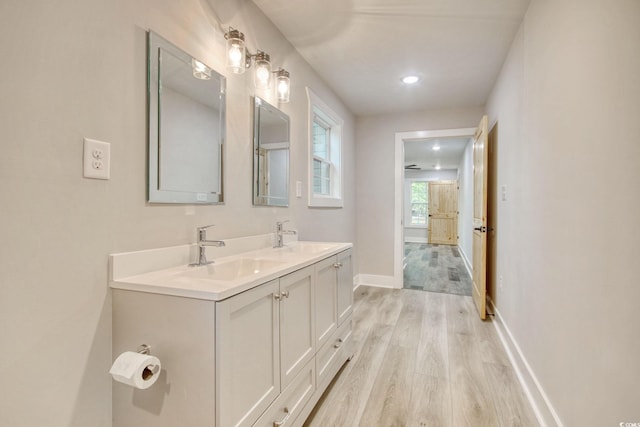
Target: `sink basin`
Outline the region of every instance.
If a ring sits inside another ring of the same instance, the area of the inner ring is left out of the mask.
[[[335,247],[335,245],[330,243],[314,242],[302,242],[298,242],[289,244],[281,248],[274,248],[275,251],[289,253],[303,253],[312,254],[322,252],[331,249]]]
[[[282,266],[285,262],[276,260],[272,260],[246,258],[242,258],[224,262],[211,264],[195,268],[185,274],[190,277],[224,281],[232,281],[249,276],[258,274],[270,269],[276,268]]]

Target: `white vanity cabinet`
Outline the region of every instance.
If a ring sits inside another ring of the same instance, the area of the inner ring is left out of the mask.
[[[252,425],[314,356],[314,267],[310,266],[225,300],[216,303],[216,370],[217,374],[216,393],[216,411],[217,425],[222,426]]]
[[[113,382],[113,427],[128,427],[134,425],[151,425],[155,427],[234,427],[239,426],[272,427],[300,427],[342,365],[351,356],[353,293],[352,251],[349,244],[304,243],[301,247],[327,251],[324,255],[293,256],[282,268],[246,286],[242,282],[232,291],[216,290],[217,282],[209,283],[198,278],[209,270],[196,270],[183,267],[136,276],[129,272],[139,259],[127,254],[112,259],[113,317],[113,347],[114,357],[143,343],[151,345],[151,353],[161,360],[162,368],[158,382],[146,390],[137,390],[119,383]],[[257,259],[282,260],[272,248],[252,253]],[[114,273],[126,268],[130,275],[121,277]],[[213,264],[212,271],[224,261]],[[244,253],[238,258],[248,259]]]

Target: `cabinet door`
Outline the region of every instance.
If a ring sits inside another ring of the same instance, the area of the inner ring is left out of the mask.
[[[316,284],[316,290],[315,294],[316,298],[315,304],[316,310],[316,348],[319,349],[330,337],[337,327],[337,288],[336,257],[330,257],[315,264]]]
[[[280,328],[281,386],[283,390],[301,370],[313,356],[315,352],[315,326],[314,322],[315,314],[314,300],[315,302],[314,268],[310,266],[280,278]]]
[[[353,312],[353,278],[352,255],[352,251],[350,248],[349,250],[342,252],[337,255],[337,264],[339,267],[337,270],[337,284],[338,288],[337,293],[337,304],[338,326],[342,324],[345,319]]]
[[[280,393],[280,356],[278,302],[274,297],[279,294],[279,281],[273,281],[227,299],[216,304],[216,425],[222,427],[252,425]]]

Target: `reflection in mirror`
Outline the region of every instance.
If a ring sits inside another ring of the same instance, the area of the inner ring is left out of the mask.
[[[289,203],[289,117],[280,110],[258,97],[254,97],[254,163],[253,198],[254,205],[280,206],[286,207]]]
[[[149,160],[149,187],[148,198],[149,202],[172,203],[222,203],[222,150],[225,133],[225,78],[197,59],[150,31],[148,37]]]

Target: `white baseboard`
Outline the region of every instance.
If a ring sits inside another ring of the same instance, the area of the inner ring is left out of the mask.
[[[493,323],[504,348],[510,361],[513,366],[519,381],[541,427],[565,427],[557,414],[544,390],[538,380],[532,369],[499,312],[496,308],[492,300],[488,297],[488,303],[489,307],[495,315]]]
[[[472,267],[472,265],[467,255],[463,250],[462,247],[458,246],[458,250],[460,254],[466,268],[469,274],[469,277],[473,278]]]
[[[355,279],[356,287],[363,285],[378,287],[387,288],[395,288],[395,280],[393,276],[372,275],[366,274],[358,274]]]
[[[413,237],[405,237],[405,240],[404,238],[405,243],[428,243],[428,239],[427,238]]]

